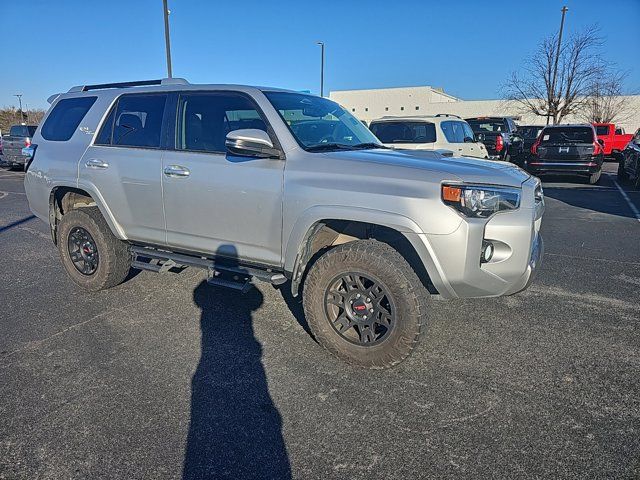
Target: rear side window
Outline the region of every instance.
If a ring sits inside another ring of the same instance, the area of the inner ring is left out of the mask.
[[[234,130],[243,129],[258,129],[267,132],[267,125],[251,100],[242,95],[230,93],[188,93],[180,96],[177,126],[177,149],[184,150],[218,153],[226,153],[225,141],[227,133]]]
[[[167,94],[139,94],[134,95],[125,95],[120,98],[115,107],[104,122],[95,142],[100,145],[110,145],[149,148],[160,148],[163,118]]]
[[[380,122],[371,124],[370,129],[382,143],[434,143],[436,140],[435,124],[426,122],[405,122],[396,121],[392,122]]]
[[[603,126],[598,126],[596,127],[596,131],[597,135],[602,136],[608,135],[609,131],[609,126],[605,125],[601,125]]]
[[[41,134],[46,140],[55,141],[66,141],[71,138],[88,111],[96,101],[97,97],[83,97],[64,99],[59,101],[47,118],[41,130]]]
[[[587,143],[593,143],[594,141],[593,129],[588,127],[557,127],[553,128],[548,128],[543,131],[541,135],[541,144],[562,143],[572,144]]]
[[[448,142],[453,143],[464,143],[465,136],[469,136],[468,133],[471,133],[471,138],[473,138],[473,132],[465,133],[465,126],[468,130],[469,128],[468,124],[460,121],[442,121],[441,124],[441,128]]]

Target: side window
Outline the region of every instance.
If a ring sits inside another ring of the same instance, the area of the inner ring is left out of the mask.
[[[98,98],[94,96],[92,97],[79,97],[60,100],[49,115],[42,128],[41,134],[46,140],[55,141],[66,141],[71,138],[88,111]]]
[[[463,135],[465,139],[470,137],[475,142],[475,138],[474,133],[470,126],[467,123],[461,122],[463,130]]]
[[[115,107],[111,109],[111,110],[108,116],[104,122],[100,131],[94,143],[94,144],[99,145],[110,145],[112,141],[112,137],[113,127],[115,115]]]
[[[151,148],[160,148],[163,117],[167,94],[134,94],[122,96],[118,101],[113,128],[111,145]],[[102,129],[108,128],[106,122]],[[103,136],[101,131],[99,136]]]
[[[441,123],[441,128],[446,138],[449,143],[464,143],[464,138],[463,123],[458,121],[445,121]]]
[[[181,94],[179,102],[176,141],[176,149],[217,153],[226,153],[225,141],[227,133],[234,130],[243,129],[258,129],[267,132],[267,126],[251,100],[241,94],[227,93],[194,93],[190,94]]]

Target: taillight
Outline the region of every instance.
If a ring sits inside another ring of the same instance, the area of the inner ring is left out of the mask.
[[[593,145],[594,150],[593,151],[593,155],[598,155],[601,153],[602,149],[601,145],[597,142],[594,142]]]
[[[495,148],[496,152],[500,152],[503,150],[504,146],[504,141],[501,134],[496,137],[496,143]]]
[[[531,151],[532,154],[537,155],[537,150],[540,143],[539,139],[536,139],[536,140],[531,147],[530,151]]]
[[[24,142],[24,146],[27,147],[31,146],[31,139],[27,137],[28,138],[25,138]]]

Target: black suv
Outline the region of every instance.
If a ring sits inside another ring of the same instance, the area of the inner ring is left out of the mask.
[[[518,126],[512,118],[508,117],[476,117],[466,119],[476,136],[477,140],[484,144],[489,154],[489,159],[508,161],[513,161],[516,157],[520,156],[523,150],[523,143],[521,138],[518,133]]]
[[[525,164],[526,169],[535,175],[550,174],[567,174],[588,177],[590,184],[595,184],[600,180],[602,164],[604,160],[603,142],[598,139],[594,127],[590,124],[578,124],[576,125],[557,125],[545,127],[531,148],[531,157]]]

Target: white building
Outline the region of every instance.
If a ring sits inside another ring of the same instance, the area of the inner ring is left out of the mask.
[[[545,118],[522,113],[521,108],[516,104],[502,100],[488,100],[466,101],[447,94],[441,89],[425,86],[419,87],[409,87],[377,89],[331,91],[329,97],[347,109],[359,119],[367,122],[385,116],[407,116],[445,114],[454,114],[464,118],[479,116],[513,116],[520,125],[534,124],[545,125]],[[640,126],[640,95],[628,96],[630,116],[617,122],[629,133],[635,132]],[[582,123],[582,119],[575,117],[568,117],[562,122],[567,123]]]

